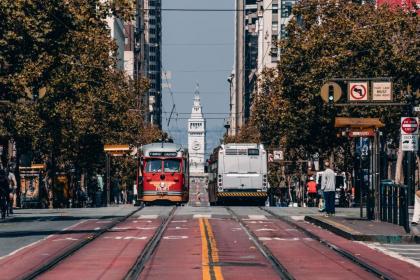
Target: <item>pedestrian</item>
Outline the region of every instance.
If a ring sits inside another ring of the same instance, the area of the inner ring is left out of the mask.
[[[7,201],[9,198],[9,186],[8,177],[5,170],[1,169],[0,170],[0,204],[1,218],[4,219],[5,219],[7,207]]]
[[[334,215],[335,213],[335,183],[336,179],[334,171],[330,168],[330,164],[327,160],[324,164],[325,168],[325,170],[322,175],[321,182],[321,190],[323,191],[325,203],[325,211],[327,216]]]
[[[12,171],[12,167],[9,167],[8,173],[9,187],[10,194],[9,197],[9,204],[8,202],[9,209],[8,209],[10,214],[13,214],[13,210],[14,200],[16,195],[17,189],[17,183],[16,178],[13,172]]]
[[[416,191],[415,196],[414,214],[413,215],[412,222],[411,224],[415,226],[420,222],[420,189]]]
[[[317,194],[317,185],[313,177],[310,177],[308,182],[307,183],[307,189],[308,207],[310,203],[312,206],[316,206]]]

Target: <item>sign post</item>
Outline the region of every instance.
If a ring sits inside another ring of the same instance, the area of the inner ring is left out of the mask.
[[[417,117],[401,117],[401,135],[402,151],[407,152],[407,171],[406,175],[407,179],[406,183],[407,183],[408,200],[407,207],[411,202],[412,195],[414,192],[414,168],[413,163],[414,153],[417,152],[418,148],[419,121]]]

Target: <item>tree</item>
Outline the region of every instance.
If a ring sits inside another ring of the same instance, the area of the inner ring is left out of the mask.
[[[259,94],[253,116],[263,138],[271,139],[271,143],[282,142],[287,151],[286,157],[303,158],[308,154],[317,152],[325,156],[336,148],[349,147],[345,138],[337,139],[333,121],[335,116],[369,117],[380,117],[386,125],[384,132],[389,137],[396,138],[398,133],[399,117],[403,111],[401,107],[379,106],[375,107],[338,109],[324,105],[319,95],[320,88],[326,80],[334,78],[393,77],[395,101],[404,101],[404,97],[399,93],[409,84],[418,83],[420,66],[418,62],[419,39],[418,41],[419,20],[418,16],[399,10],[392,10],[385,6],[377,8],[373,5],[353,3],[346,1],[304,0],[296,4],[293,10],[294,15],[287,28],[288,37],[280,43],[281,51],[281,59],[278,65],[278,74],[273,80],[273,74],[269,72],[260,77],[267,92]],[[273,131],[281,138],[273,137]]]
[[[67,1],[17,0],[15,1],[0,1],[0,94],[8,100],[7,109],[2,112],[1,125],[3,131],[15,139],[19,153],[32,152],[35,160],[48,160],[53,171],[73,166],[81,172],[92,172],[103,167],[103,143],[127,143],[138,144],[148,142],[158,134],[158,130],[145,124],[142,117],[145,110],[137,105],[135,100],[143,100],[137,95],[147,91],[147,80],[130,81],[123,72],[116,69],[115,55],[117,48],[111,37],[106,21],[107,16],[116,15],[123,19],[131,20],[133,13],[133,1],[127,0],[81,0]],[[29,99],[28,94],[35,95],[45,87],[46,93],[42,99]]]

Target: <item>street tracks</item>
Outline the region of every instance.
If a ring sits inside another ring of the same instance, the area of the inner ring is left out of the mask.
[[[175,205],[170,212],[168,216],[160,225],[146,245],[144,249],[137,259],[133,266],[123,279],[127,280],[131,280],[138,279],[146,264],[150,258],[154,253],[160,242],[163,234],[174,216],[176,209]]]
[[[305,228],[294,222],[288,219],[278,215],[272,211],[260,207],[260,209],[264,211],[279,220],[282,221],[295,228],[310,238],[317,241],[321,244],[348,260],[367,271],[378,278],[388,280],[395,279],[386,273],[375,267],[358,257],[342,248],[339,247],[324,239]]]
[[[115,219],[112,223],[110,223],[103,228],[94,232],[94,234],[83,240],[50,261],[47,262],[41,266],[37,268],[28,274],[21,278],[23,280],[27,280],[34,279],[57,266],[58,264],[90,243],[120,223],[123,222],[136,213],[140,211],[143,207],[143,206],[139,208],[120,218]]]
[[[226,207],[227,210],[232,216],[240,225],[241,227],[249,237],[250,239],[258,249],[260,252],[269,262],[280,277],[285,280],[291,280],[296,279],[292,275],[286,268],[273,254],[270,249],[261,242],[258,238],[248,227],[238,215],[230,208]]]

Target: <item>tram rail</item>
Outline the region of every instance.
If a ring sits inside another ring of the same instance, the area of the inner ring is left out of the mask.
[[[20,279],[25,280],[29,280],[34,279],[46,272],[52,269],[67,258],[86,246],[93,241],[104,234],[117,225],[123,222],[133,215],[138,212],[144,208],[144,206],[140,206],[140,207],[126,215],[120,218],[114,219],[116,220],[110,223],[102,229],[95,231],[93,235],[86,239],[78,243],[74,246],[57,257],[50,261],[44,264],[29,274]]]
[[[127,280],[131,280],[138,279],[146,264],[150,258],[156,250],[162,238],[162,236],[174,216],[177,207],[174,205],[168,216],[160,225],[156,231],[153,236],[148,242],[142,252],[137,259],[135,263],[123,279]]]
[[[349,260],[370,273],[377,277],[381,279],[388,280],[395,279],[386,273],[374,267],[365,261],[355,256],[349,252],[329,242],[303,227],[285,218],[278,215],[272,211],[262,207],[258,207],[278,220],[282,221],[295,228],[307,236],[317,241],[329,249],[337,253],[341,256]]]
[[[256,235],[252,232],[235,212],[229,207],[225,207],[226,209],[231,215],[240,225],[244,232],[248,235],[250,239],[258,249],[262,255],[266,258],[280,277],[285,280],[293,280],[295,279],[289,271],[285,267],[273,254],[270,249],[261,242]]]

